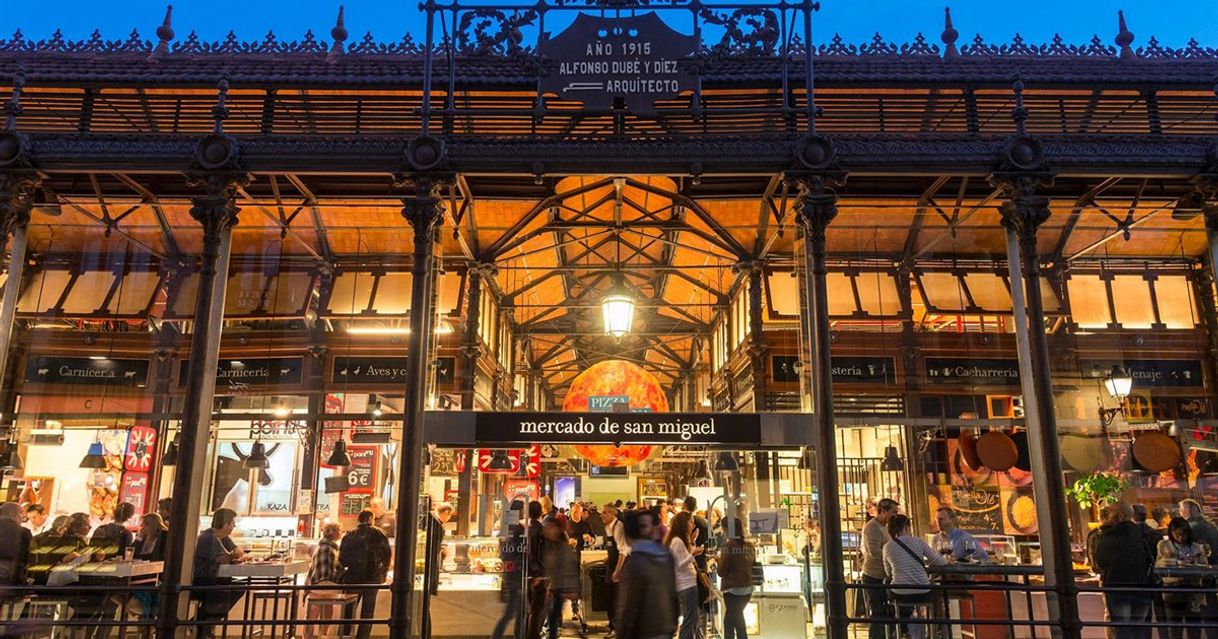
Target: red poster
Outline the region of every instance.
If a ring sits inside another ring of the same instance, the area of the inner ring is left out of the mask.
[[[351,465],[345,469],[349,484],[348,492],[355,493],[372,493],[374,489],[374,483],[376,475],[378,448],[373,446],[348,446],[348,452],[351,458]]]
[[[153,453],[156,449],[156,430],[146,426],[134,426],[130,429],[125,456],[125,467],[127,471],[146,473],[151,469]]]
[[[149,479],[147,473],[130,471],[123,474],[119,503],[131,503],[135,508],[135,512],[143,514],[145,510]]]

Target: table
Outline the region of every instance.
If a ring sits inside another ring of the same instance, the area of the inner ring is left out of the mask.
[[[1218,566],[1210,565],[1188,565],[1184,566],[1156,566],[1153,573],[1158,577],[1176,578],[1205,577],[1218,577]]]
[[[131,598],[130,587],[155,585],[164,569],[164,562],[135,560],[131,561],[119,560],[110,560],[102,562],[88,562],[77,565],[67,565],[52,567],[51,572],[57,582],[63,584],[79,583],[83,585],[110,585],[122,588],[121,600],[118,613],[119,617],[119,637],[124,637],[126,630],[126,610]]]
[[[1043,576],[1043,567],[1036,565],[1011,565],[988,563],[952,563],[944,566],[928,566],[927,570],[930,575],[935,576],[978,578],[994,578],[998,581],[1010,581],[1014,578],[1019,580],[1024,587],[1024,597],[1027,613],[1026,620],[1031,621],[1034,617],[1033,593],[1030,589],[1032,578]],[[1010,637],[1016,637],[1013,626],[1004,629],[1000,626],[992,626],[988,624],[977,629],[978,636],[986,629],[985,635],[992,637],[999,634]],[[1014,609],[1011,598],[1012,590],[992,591],[1002,593],[1004,619],[1015,620]],[[950,589],[940,590],[945,595],[943,615],[935,614],[947,619],[946,596],[950,594]],[[1036,625],[1030,625],[1031,638],[1036,639],[1038,633]],[[973,613],[976,619],[975,596],[984,591],[978,590],[973,593],[974,599],[974,609]],[[962,591],[973,581],[960,581]],[[947,627],[947,634],[951,637],[951,623]]]
[[[257,591],[270,591],[270,596],[273,600],[272,619],[280,619],[279,602],[283,592],[280,587],[286,585],[295,585],[297,575],[307,573],[309,566],[309,560],[291,560],[270,562],[249,562],[221,565],[218,570],[217,577],[242,581],[246,586],[243,609],[243,620],[251,620],[253,615],[254,601],[253,593]],[[298,599],[295,591],[289,591],[289,620],[295,620],[298,615]],[[285,638],[295,636],[294,623],[286,626]],[[241,638],[249,637],[249,626],[243,624]],[[267,619],[264,603],[262,619]]]

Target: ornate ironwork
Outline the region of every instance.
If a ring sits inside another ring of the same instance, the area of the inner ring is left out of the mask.
[[[747,56],[774,55],[781,33],[779,18],[775,11],[767,9],[746,7],[737,9],[729,13],[717,12],[709,8],[702,8],[697,15],[706,23],[722,27],[724,32],[718,43],[705,47],[712,53],[718,55],[740,55]]]
[[[523,33],[521,28],[531,26],[537,21],[538,13],[532,10],[507,12],[489,7],[479,7],[462,13],[456,29],[455,39],[457,51],[463,54],[485,56],[514,56],[522,51]]]

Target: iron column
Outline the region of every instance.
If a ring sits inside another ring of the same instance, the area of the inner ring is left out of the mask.
[[[402,216],[411,224],[413,235],[412,283],[408,348],[409,358],[405,379],[404,413],[405,419],[404,445],[398,472],[404,487],[398,493],[394,565],[390,636],[403,638],[415,636],[413,615],[416,554],[420,520],[419,501],[423,469],[424,429],[428,375],[430,368],[429,316],[432,312],[434,279],[430,276],[433,268],[435,234],[443,216],[441,191],[446,182],[431,176],[418,175],[399,179],[399,183],[408,182],[414,185],[414,195],[403,198]]]
[[[179,452],[173,487],[172,523],[167,534],[158,633],[161,638],[172,637],[177,627],[179,611],[187,608],[179,586],[191,583],[196,536],[201,505],[205,458],[210,434],[215,383],[231,249],[232,228],[237,224],[239,208],[236,204],[237,191],[249,183],[250,176],[242,172],[210,172],[188,175],[188,183],[204,190],[203,194],[192,198],[191,216],[203,227],[203,243],[195,305],[185,400],[179,432]]]
[[[821,539],[825,581],[828,639],[848,639],[848,630],[838,485],[830,343],[830,328],[827,297],[826,230],[837,214],[837,195],[828,187],[829,175],[811,174],[796,181],[799,193],[796,202],[797,222],[803,232],[806,269],[805,290],[809,314],[810,363],[814,370],[812,391],[813,407],[813,434],[817,456],[816,475],[820,507]]]
[[[16,308],[26,256],[28,226],[33,205],[33,194],[40,182],[34,171],[17,171],[0,173],[0,229],[4,234],[0,241],[9,240],[9,257],[7,271],[7,281],[0,306],[0,385],[5,378],[14,323],[16,318]]]
[[[1007,198],[1000,206],[1001,220],[1007,234],[1007,255],[1012,273],[1012,294],[1016,326],[1024,328],[1026,337],[1017,334],[1017,344],[1034,487],[1046,586],[1050,587],[1050,615],[1056,617],[1056,630],[1064,639],[1077,639],[1081,633],[1068,523],[1066,498],[1056,426],[1050,365],[1041,292],[1041,267],[1037,244],[1037,230],[1050,216],[1049,197],[1036,194],[1037,189],[1051,183],[1052,175],[1036,172],[995,173],[990,182],[1005,189]]]

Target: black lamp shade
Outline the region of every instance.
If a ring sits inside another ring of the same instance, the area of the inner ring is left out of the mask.
[[[17,443],[10,440],[0,440],[0,470],[14,471],[24,469],[24,463],[18,452],[18,447]]]
[[[254,442],[249,453],[244,462],[244,468],[249,469],[263,469],[268,467],[268,460],[265,449],[265,445],[260,440]]]
[[[895,471],[902,471],[906,468],[902,459],[901,459],[895,446],[888,446],[885,450],[885,455],[881,465],[881,470],[890,472]]]
[[[809,447],[802,452],[797,463],[797,468],[800,470],[813,470],[813,451]]]
[[[335,443],[334,448],[327,460],[326,465],[334,467],[343,467],[350,466],[352,462],[351,458],[347,450],[347,444],[344,439],[339,438]]]
[[[90,446],[87,453],[80,463],[80,468],[91,469],[102,469],[106,468],[106,461],[104,457],[104,449],[101,441],[94,441]]]
[[[176,466],[177,464],[179,452],[179,435],[175,434],[169,445],[168,445],[160,463],[164,466]]]
[[[721,452],[718,457],[715,464],[714,470],[718,472],[734,472],[739,470],[739,464],[734,455],[728,452]]]
[[[486,465],[487,470],[496,471],[511,471],[512,467],[511,460],[506,449],[496,449],[492,451],[491,456]]]

